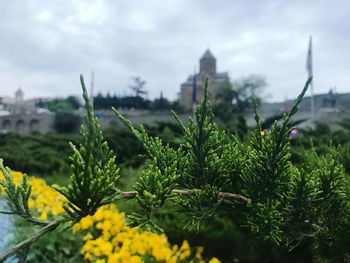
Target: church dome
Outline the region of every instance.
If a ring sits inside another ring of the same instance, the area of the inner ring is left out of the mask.
[[[201,60],[204,59],[214,59],[215,61],[215,58],[209,49],[207,49],[203,55],[202,54]]]

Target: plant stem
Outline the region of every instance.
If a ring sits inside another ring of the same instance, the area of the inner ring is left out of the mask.
[[[28,247],[29,247],[36,241],[49,232],[53,230],[58,227],[61,223],[62,222],[55,221],[48,223],[48,225],[41,229],[37,232],[33,234],[25,240],[19,243],[6,251],[0,255],[0,262],[4,262],[6,259],[14,255],[19,251]]]
[[[218,198],[230,201],[235,201],[243,204],[250,205],[251,203],[251,199],[241,195],[232,193],[224,192],[219,192],[218,194]],[[202,191],[199,189],[175,189],[170,192],[173,194],[188,195],[192,195],[196,193]],[[137,191],[125,191],[127,192],[122,192],[118,195],[119,199],[123,199],[132,198],[136,197],[137,193]]]

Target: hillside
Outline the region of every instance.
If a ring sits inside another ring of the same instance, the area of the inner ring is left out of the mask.
[[[284,109],[290,108],[293,104],[295,100],[286,100],[288,101],[273,103],[263,103],[260,110],[265,115],[271,115],[276,114],[280,112]],[[335,95],[336,101],[335,107],[341,111],[350,112],[350,93],[341,93]],[[323,108],[329,108],[331,105],[324,105],[324,100],[330,96],[327,94],[318,94],[314,96],[315,108],[316,112]],[[300,105],[300,111],[310,111],[310,101],[311,97],[307,95],[303,100]]]
[[[350,118],[350,93],[345,93],[341,94],[336,94],[335,96],[336,100],[335,107],[332,107],[330,103],[323,102],[330,96],[327,94],[319,94],[314,96],[315,104],[315,121],[327,123],[332,129],[339,129],[338,122],[345,118]],[[272,103],[263,103],[260,108],[259,111],[263,119],[275,115],[277,115],[284,111],[289,111],[293,104],[295,100],[288,100],[284,102]],[[310,101],[311,97],[309,96],[304,98],[300,105],[298,113],[292,118],[295,120],[305,120],[304,122],[298,125],[298,127],[303,128],[315,126],[311,118]],[[252,114],[246,116],[248,125],[256,125]]]

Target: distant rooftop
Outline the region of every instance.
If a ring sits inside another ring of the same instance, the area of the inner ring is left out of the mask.
[[[209,49],[207,49],[201,58],[202,59],[215,59],[215,58]]]
[[[222,72],[220,73],[216,73],[213,80],[215,84],[216,83],[221,83],[226,80],[229,79],[229,76],[227,72]],[[194,75],[192,74],[190,75],[189,75],[186,81],[181,84],[183,85],[193,85],[193,83]],[[202,80],[198,77],[200,77],[200,74],[196,74],[196,80],[198,81]]]

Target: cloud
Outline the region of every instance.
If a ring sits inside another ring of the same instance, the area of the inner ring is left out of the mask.
[[[309,35],[313,34],[314,44],[315,93],[327,92],[330,86],[337,86],[337,92],[350,91],[350,55],[348,51],[350,40],[348,33],[350,26],[350,3],[345,0],[336,3],[329,1],[288,1],[276,0],[264,1],[196,0],[104,1],[100,0],[94,1],[47,1],[37,0],[22,2],[3,0],[0,4],[0,94],[12,95],[20,84],[27,97],[48,96],[65,96],[69,94],[80,94],[79,74],[83,72],[88,81],[91,71],[95,70],[95,91],[124,94],[131,81],[131,76],[140,76],[147,81],[147,86],[151,98],[158,97],[161,91],[169,98],[175,99],[180,89],[180,85],[198,64],[198,59],[208,46],[217,58],[218,70],[229,72],[232,79],[253,73],[265,75],[268,83],[266,92],[272,95],[271,100],[282,100],[285,96],[294,97],[301,89],[306,78],[305,63]]]

